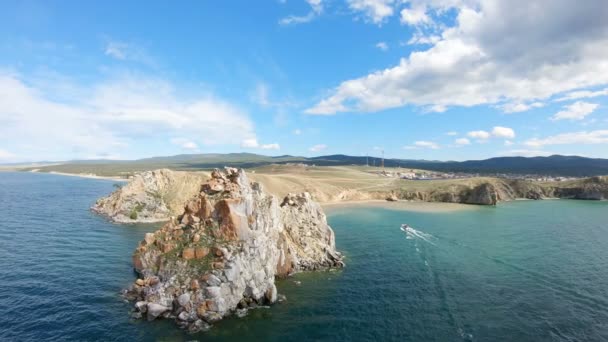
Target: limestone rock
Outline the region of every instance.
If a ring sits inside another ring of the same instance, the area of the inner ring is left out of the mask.
[[[134,254],[134,266],[139,275],[146,280],[141,288],[132,295],[142,302],[147,302],[148,319],[164,316],[177,317],[180,325],[189,324],[189,329],[200,329],[198,320],[190,323],[196,316],[207,323],[212,323],[235,312],[237,308],[243,309],[277,301],[278,296],[274,278],[283,277],[302,270],[318,270],[344,266],[341,254],[335,250],[335,237],[320,206],[306,193],[288,195],[280,203],[275,196],[266,194],[258,183],[250,183],[244,171],[227,167],[223,172],[217,170],[212,173],[212,179],[198,188],[202,190],[184,202],[183,213],[165,224],[161,229],[148,235]]]
[[[159,316],[170,310],[170,308],[166,306],[155,303],[148,303],[147,306],[147,318],[150,322],[151,321],[155,319]]]
[[[200,191],[200,184],[209,177],[207,173],[199,172],[184,172],[163,169],[152,171],[148,171],[137,174],[125,185],[116,190],[109,196],[99,199],[91,209],[97,213],[106,216],[115,222],[122,223],[145,222],[157,222],[166,221],[173,215],[182,214],[184,202]]]

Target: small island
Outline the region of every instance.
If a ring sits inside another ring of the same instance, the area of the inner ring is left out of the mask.
[[[308,193],[290,194],[280,201],[274,196],[265,193],[259,183],[249,181],[244,171],[227,167],[224,172],[217,170],[213,171],[210,178],[186,204],[182,214],[171,219],[158,231],[147,234],[133,254],[133,265],[139,277],[125,293],[126,298],[135,302],[134,317],[153,320],[159,317],[173,319],[181,326],[193,332],[209,329],[211,324],[231,314],[245,315],[248,309],[277,302],[278,296],[275,279],[285,277],[299,271],[338,268],[344,267],[343,256],[336,251],[334,233],[327,223],[326,217],[321,208]]]

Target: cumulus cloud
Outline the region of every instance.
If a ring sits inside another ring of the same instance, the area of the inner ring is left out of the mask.
[[[411,145],[405,146],[402,148],[411,150],[412,149],[424,148],[433,149],[439,149],[440,147],[437,143],[429,141],[416,141]]]
[[[379,25],[383,23],[386,19],[394,14],[394,10],[392,6],[395,0],[347,0],[348,5],[351,10],[362,13],[365,19],[366,20]]]
[[[307,114],[331,115],[341,112],[373,112],[407,105],[430,106],[448,106],[502,105],[507,103],[526,104],[537,102],[568,91],[583,90],[608,83],[608,22],[605,18],[606,5],[604,0],[591,0],[575,4],[568,0],[510,1],[475,0],[466,1],[428,0],[420,2],[425,4],[428,12],[451,9],[457,13],[454,26],[441,29],[441,39],[425,50],[412,52],[402,58],[397,65],[357,78],[344,81],[330,92],[328,96],[306,110]],[[387,15],[376,18],[384,18],[393,12],[386,10]],[[525,110],[521,105],[515,110]]]
[[[454,136],[458,135],[458,132],[454,131],[450,131],[445,134],[449,136]]]
[[[0,73],[0,136],[16,145],[25,146],[20,152],[26,149],[29,157],[36,159],[57,159],[67,155],[71,158],[87,158],[91,156],[118,155],[128,152],[128,147],[142,138],[150,138],[169,135],[197,137],[197,141],[205,145],[239,144],[242,139],[255,137],[254,127],[247,114],[228,102],[209,94],[187,98],[179,96],[171,83],[163,80],[143,77],[125,76],[85,86],[72,84],[65,86],[51,82],[27,82],[23,76],[13,73]],[[56,91],[79,88],[79,93],[72,98],[62,99],[67,95]]]
[[[471,131],[467,133],[467,137],[478,139],[479,142],[484,142],[491,138],[506,138],[510,139],[515,137],[515,131],[511,128],[499,126],[495,126],[490,132],[483,130]]]
[[[500,138],[513,138],[515,137],[515,133],[513,129],[506,127],[497,126],[493,128],[492,132],[492,136]]]
[[[455,140],[455,144],[458,145],[462,146],[466,145],[470,145],[470,140],[466,138],[460,138]]]
[[[563,110],[558,112],[551,118],[553,121],[562,120],[583,120],[587,116],[593,112],[600,105],[586,102],[578,101],[572,104],[564,106]]]
[[[280,149],[280,145],[276,143],[266,144],[261,144],[254,138],[247,138],[249,139],[244,139],[241,143],[241,147],[246,148],[255,148],[269,150],[278,150]]]
[[[596,91],[592,91],[586,90],[570,92],[559,98],[555,101],[565,101],[586,98],[590,98],[602,96],[608,96],[608,88],[607,88],[600,90]]]
[[[198,150],[198,145],[194,142],[188,139],[184,138],[173,138],[169,141],[173,144],[179,146],[183,149],[190,150]]]
[[[409,8],[403,9],[400,13],[400,19],[401,23],[410,25],[414,25],[428,24],[432,21],[430,17],[426,14],[426,6],[420,6],[418,7]]]
[[[288,16],[279,20],[279,25],[290,25],[306,23],[310,22],[318,16],[323,12],[323,5],[322,0],[305,0],[311,8],[309,12],[305,15],[301,16],[293,15]]]
[[[545,105],[541,102],[534,102],[529,104],[523,103],[507,103],[502,105],[496,106],[501,109],[506,113],[515,113],[527,111],[533,108],[540,108],[544,106]]]
[[[295,129],[294,131],[293,129],[293,134],[296,135],[301,135],[302,131],[299,129]]]
[[[594,131],[584,131],[564,133],[551,136],[544,138],[535,138],[527,140],[524,144],[527,146],[537,148],[550,145],[587,144],[608,144],[608,130],[596,130]]]
[[[383,51],[387,51],[389,48],[388,44],[385,42],[378,42],[375,46],[379,49]]]
[[[317,152],[322,151],[326,149],[327,149],[327,145],[323,144],[318,144],[309,148],[309,151],[313,152]]]
[[[489,132],[481,130],[477,130],[479,131],[472,131],[467,133],[467,134],[469,137],[478,139],[483,140],[489,139],[491,135]]]

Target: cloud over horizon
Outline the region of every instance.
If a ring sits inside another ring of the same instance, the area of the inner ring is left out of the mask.
[[[402,58],[398,65],[357,78],[344,81],[326,97],[305,111],[309,114],[330,115],[342,112],[374,112],[407,105],[448,107],[453,106],[469,107],[484,104],[521,105],[513,111],[521,111],[530,108],[530,104],[566,92],[608,83],[608,23],[605,19],[606,5],[602,0],[591,0],[573,6],[568,0],[545,0],[535,3],[525,0],[498,2],[489,0],[469,1],[442,1],[428,0],[410,2],[417,14],[407,12],[403,22],[408,25],[428,25],[430,20],[423,16],[421,10],[426,16],[451,10],[457,11],[456,25],[441,30],[441,39],[425,50],[416,51]]]

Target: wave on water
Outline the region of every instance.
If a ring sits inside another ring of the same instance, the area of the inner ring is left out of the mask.
[[[420,231],[408,226],[409,227],[403,227],[402,225],[401,230],[406,233],[406,239],[419,239],[424,241],[433,245],[435,245],[435,244],[432,240],[436,238],[433,235]]]

